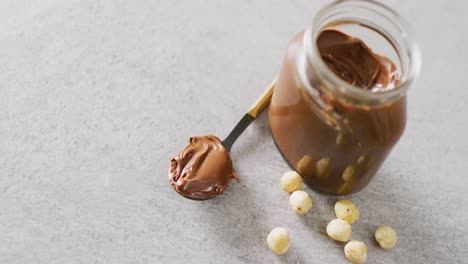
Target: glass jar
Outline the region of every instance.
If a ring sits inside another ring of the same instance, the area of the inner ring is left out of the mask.
[[[406,120],[406,91],[420,71],[420,54],[406,23],[396,12],[385,6],[374,1],[346,0],[332,3],[321,10],[316,17],[312,27],[295,35],[289,44],[276,84],[269,110],[269,120],[274,140],[278,148],[291,167],[300,173],[308,185],[326,193],[344,195],[355,193],[363,189],[374,176],[404,131]],[[355,86],[337,75],[322,58],[317,45],[317,39],[324,30],[336,30],[363,41],[374,53],[394,63],[398,80],[394,86],[378,91]]]

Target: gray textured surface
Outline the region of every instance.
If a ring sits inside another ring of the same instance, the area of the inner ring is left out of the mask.
[[[33,1],[3,0],[0,7],[0,263],[348,263],[342,253],[343,245],[329,240],[324,233],[325,224],[333,218],[332,206],[336,198],[320,195],[308,189],[314,200],[314,211],[300,218],[289,208],[287,195],[279,189],[279,178],[288,168],[273,145],[265,114],[247,130],[233,148],[233,158],[241,179],[241,184],[233,182],[222,197],[206,202],[196,202],[183,199],[170,189],[167,177],[168,160],[184,146],[189,136],[211,133],[224,137],[277,72],[287,42],[294,33],[308,24],[316,10],[328,1],[285,0],[277,1],[243,0],[197,1]],[[468,66],[467,1],[386,1],[408,19],[418,33],[424,57],[423,73],[409,94],[409,122],[404,136],[376,178],[366,190],[351,198],[361,208],[361,220],[355,224],[352,238],[364,241],[369,247],[369,263],[466,263],[468,259],[468,174],[468,117],[468,90],[464,81]],[[275,256],[266,248],[265,235],[275,226],[288,227],[292,237],[292,248],[285,256]],[[399,233],[399,241],[394,251],[383,251],[372,241],[373,230],[381,224],[393,226]]]

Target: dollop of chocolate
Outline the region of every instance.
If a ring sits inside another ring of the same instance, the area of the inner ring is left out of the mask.
[[[393,62],[389,59],[373,52],[362,40],[345,34],[336,30],[326,30],[321,32],[317,40],[317,46],[321,56],[331,70],[342,79],[352,85],[377,92],[392,89],[396,87],[400,78],[400,74]]]
[[[189,140],[189,145],[180,153],[170,160],[169,180],[174,190],[185,197],[190,199],[201,200],[209,199],[221,194],[228,185],[231,179],[234,178],[239,181],[238,176],[233,166],[232,160],[229,153],[223,145],[219,138],[213,135],[206,135],[208,136],[192,137]]]

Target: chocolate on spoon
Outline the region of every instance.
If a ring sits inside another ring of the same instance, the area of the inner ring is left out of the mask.
[[[174,190],[181,195],[187,198],[195,200],[205,200],[213,198],[218,195],[222,194],[232,178],[239,180],[238,176],[233,166],[232,160],[229,153],[234,143],[247,127],[253,122],[269,103],[271,99],[276,80],[275,80],[248,111],[229,134],[222,142],[219,138],[213,135],[209,135],[190,138],[188,146],[170,161],[169,178],[171,184]]]

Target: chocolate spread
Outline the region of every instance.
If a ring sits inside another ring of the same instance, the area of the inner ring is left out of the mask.
[[[347,103],[331,93],[324,93],[321,97],[331,111],[323,109],[309,91],[301,82],[298,75],[297,59],[302,52],[303,33],[299,33],[291,41],[287,49],[270,106],[269,118],[273,137],[279,149],[290,165],[298,171],[309,185],[327,193],[340,194],[351,194],[359,191],[368,184],[400,137],[404,129],[406,120],[406,100],[405,95],[395,101],[377,106],[362,105]],[[326,64],[338,77],[352,85],[375,93],[398,88],[400,73],[389,59],[374,53],[363,41],[335,30],[325,30],[318,36],[316,44],[322,58]],[[327,89],[317,85],[321,81],[311,79],[310,82],[314,89]]]
[[[317,46],[321,56],[331,70],[342,79],[351,84],[358,87],[376,92],[384,90],[393,89],[398,82],[399,74],[393,62],[387,58],[374,53],[370,50],[362,40],[349,36],[335,30],[326,30],[321,33],[317,40]]]
[[[227,186],[232,178],[239,179],[234,169],[232,161],[229,154],[218,137],[211,135],[197,137],[190,137],[189,144],[182,152],[177,155],[170,161],[171,165],[169,172],[169,176],[170,182],[175,191],[188,198],[198,200],[204,200],[212,198],[222,193]]]

